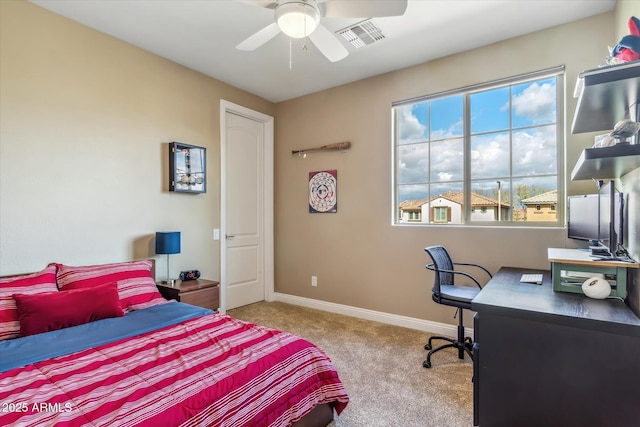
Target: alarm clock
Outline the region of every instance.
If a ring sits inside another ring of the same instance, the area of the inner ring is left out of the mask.
[[[200,276],[200,272],[197,270],[190,270],[186,271],[181,271],[179,277],[181,281],[197,280]]]

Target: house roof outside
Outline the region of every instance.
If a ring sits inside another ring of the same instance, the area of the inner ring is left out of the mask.
[[[460,205],[463,205],[464,198],[464,194],[462,191],[456,192],[449,191],[436,196],[434,196],[430,199],[408,200],[404,201],[399,204],[399,209],[405,211],[421,211],[422,206],[438,198],[444,198]],[[498,200],[482,195],[475,193],[471,193],[471,207],[494,207],[498,205]],[[501,200],[500,205],[503,208],[510,208],[510,204]]]
[[[557,190],[553,190],[547,192],[536,195],[526,199],[521,199],[521,203],[526,205],[535,204],[557,204]]]
[[[421,211],[421,208],[424,204],[428,203],[429,199],[424,198],[426,199],[412,200],[408,200],[404,201],[399,204],[399,209],[405,211]]]

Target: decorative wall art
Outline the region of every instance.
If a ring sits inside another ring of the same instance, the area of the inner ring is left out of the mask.
[[[304,149],[298,150],[293,150],[291,155],[296,155],[300,157],[306,158],[307,154],[310,153],[337,151],[345,152],[351,148],[351,144],[348,140],[340,143],[329,144],[313,148]]]
[[[173,142],[169,144],[169,191],[192,193],[206,193],[206,148],[195,146],[178,142]]]
[[[309,172],[309,213],[337,213],[337,170],[329,170],[331,171]]]

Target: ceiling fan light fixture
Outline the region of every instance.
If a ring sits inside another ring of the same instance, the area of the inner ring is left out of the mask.
[[[275,19],[281,31],[290,37],[295,38],[303,38],[313,33],[318,26],[320,19],[320,13],[319,9],[314,1],[306,1],[295,0],[279,4],[275,11]]]

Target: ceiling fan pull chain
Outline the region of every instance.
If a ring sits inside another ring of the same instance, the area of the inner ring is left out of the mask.
[[[292,38],[289,38],[289,68],[291,72],[292,70]]]
[[[307,40],[308,36],[307,29],[307,18],[306,20],[307,12],[307,3],[305,2],[303,6],[303,12],[305,16],[305,19],[303,20],[304,34],[304,39],[303,43],[302,50],[306,52],[307,50]]]

